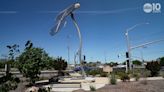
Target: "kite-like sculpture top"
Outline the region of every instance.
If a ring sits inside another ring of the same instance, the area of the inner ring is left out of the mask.
[[[56,23],[54,27],[51,29],[50,33],[53,37],[63,26],[65,21],[65,18],[71,14],[72,14],[73,11],[79,8],[80,8],[80,3],[76,3],[74,4],[73,4],[67,8],[60,12],[56,19],[56,22],[54,23]]]

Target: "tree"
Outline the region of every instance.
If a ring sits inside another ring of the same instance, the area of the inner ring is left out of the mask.
[[[63,69],[64,71],[67,67],[67,62],[63,59],[61,58],[63,57],[58,57],[57,59],[53,59],[55,60],[51,63],[54,63],[52,64],[54,69],[57,70],[58,70],[58,74],[59,76],[63,76],[64,75],[62,71]]]
[[[54,69],[53,65],[54,59],[55,58],[51,57],[47,56],[44,61],[45,61],[45,65],[44,69],[47,69],[45,70],[50,69]]]
[[[9,51],[7,63],[5,62],[4,61],[6,61],[6,59],[3,60],[3,62],[2,62],[0,63],[4,65],[2,66],[3,68],[5,64],[7,64],[7,66],[6,75],[5,75],[1,77],[0,78],[0,92],[10,92],[8,91],[13,90],[17,88],[17,84],[20,82],[19,78],[18,78],[14,76],[12,76],[12,74],[10,72],[10,65],[13,65],[15,60],[15,56],[17,52],[18,54],[19,50],[18,47],[20,46],[15,44],[13,45],[10,46],[10,45],[5,46],[9,49]]]
[[[9,45],[5,46],[9,49],[9,55],[8,53],[9,57],[10,58],[8,59],[13,61],[14,60],[14,56],[17,55],[15,54],[20,52],[18,48],[19,48],[19,45],[15,44],[13,45]]]
[[[41,68],[42,69],[47,66],[44,65],[47,63],[45,63],[48,57],[48,55],[43,49],[39,48],[33,47],[33,44],[29,41],[27,41],[27,43],[25,45],[26,48],[25,48],[23,53],[19,56],[17,60],[18,60],[19,63],[18,68],[19,70],[23,75],[24,76],[27,78],[30,78],[30,81],[33,85],[37,79],[38,79],[41,72]]]
[[[106,65],[108,65],[112,67],[115,66],[119,65],[118,64],[117,62],[109,62],[111,63],[106,63]]]
[[[160,69],[160,65],[159,62],[155,61],[151,61],[153,62],[147,62],[146,69],[150,70],[151,74],[151,76],[157,76]]]
[[[162,58],[159,58],[160,64],[162,66],[164,66],[164,57],[160,57]]]
[[[134,65],[142,65],[142,62],[138,60],[133,60],[135,61],[132,61]]]
[[[94,62],[90,62],[85,65],[91,67],[96,67],[96,63]]]
[[[124,65],[126,65],[126,61],[125,61],[121,63]]]
[[[5,62],[0,60],[0,68],[5,68]]]
[[[19,46],[20,45],[15,44],[13,45],[9,45],[5,46],[9,49],[8,59],[6,65],[7,63],[7,68],[6,73],[7,75],[10,71],[10,67],[14,67],[15,63],[14,65],[15,57],[15,56],[18,52],[19,54],[19,48],[18,50]]]

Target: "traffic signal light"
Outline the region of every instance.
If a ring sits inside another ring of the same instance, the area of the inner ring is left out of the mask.
[[[84,62],[86,60],[86,56],[84,54]]]
[[[126,53],[127,63],[127,67],[129,70],[130,66],[129,57],[129,53],[127,51]]]
[[[126,58],[129,58],[129,54],[130,53],[126,52]]]
[[[127,64],[128,70],[130,66],[129,61],[128,59],[127,62]]]

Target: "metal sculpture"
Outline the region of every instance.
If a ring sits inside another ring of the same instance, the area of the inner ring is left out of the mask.
[[[71,16],[71,20],[72,19],[75,26],[78,32],[79,41],[80,41],[78,52],[79,58],[80,63],[83,77],[86,77],[86,75],[83,68],[81,56],[82,54],[82,39],[80,30],[74,16],[73,11],[79,8],[80,8],[80,4],[78,3],[74,3],[76,4],[73,4],[61,12],[59,14],[56,19],[56,24],[51,30],[50,34],[53,36],[57,33],[58,33],[60,29],[64,26],[65,20],[67,16]]]

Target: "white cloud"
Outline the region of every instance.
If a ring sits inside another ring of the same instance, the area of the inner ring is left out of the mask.
[[[16,11],[0,11],[0,14],[15,14],[19,12]]]

